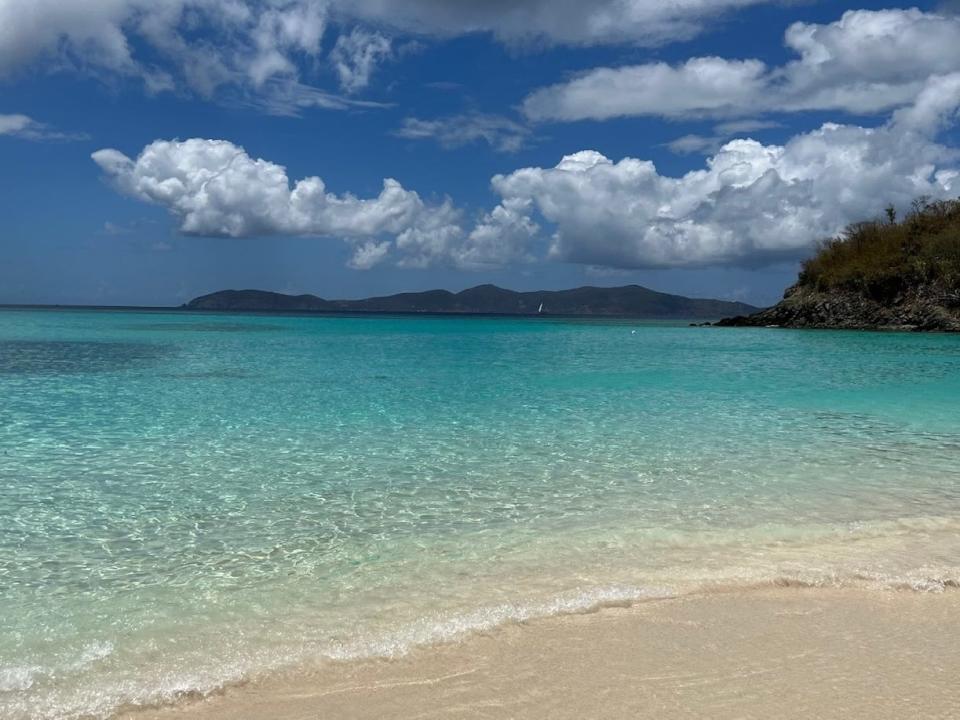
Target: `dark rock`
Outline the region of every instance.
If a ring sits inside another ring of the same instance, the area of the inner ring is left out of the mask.
[[[751,315],[727,318],[715,323],[720,326],[752,327],[767,327],[853,329],[868,329],[960,332],[960,312],[951,302],[952,292],[934,285],[922,285],[904,290],[891,302],[883,303],[857,292],[836,290],[823,292],[797,284],[787,290],[782,301],[775,306]]]

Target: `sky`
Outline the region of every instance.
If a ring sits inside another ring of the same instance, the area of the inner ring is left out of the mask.
[[[767,304],[776,302],[818,242],[893,205],[902,214],[916,197],[960,197],[960,4],[749,0],[171,0],[0,0],[0,303],[175,305],[220,288],[252,288],[350,298],[443,287],[454,291],[489,282],[519,290],[638,283],[665,292]]]

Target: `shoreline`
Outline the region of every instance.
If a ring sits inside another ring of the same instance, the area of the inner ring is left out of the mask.
[[[709,718],[796,717],[840,718],[951,717],[951,707],[960,702],[960,686],[955,683],[955,669],[960,666],[960,593],[950,587],[942,592],[848,588],[765,587],[680,596],[508,624],[452,642],[418,648],[399,658],[328,662],[312,670],[292,672],[231,687],[203,699],[186,699],[177,705],[124,711],[115,716],[121,720],[252,720],[262,718],[281,720],[321,717],[366,718],[563,718],[604,717]]]

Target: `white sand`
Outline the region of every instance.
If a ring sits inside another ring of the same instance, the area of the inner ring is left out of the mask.
[[[937,594],[786,588],[688,597],[510,626],[454,644],[418,650],[401,659],[329,664],[313,673],[242,686],[205,700],[157,710],[141,710],[125,716],[129,720],[305,720],[309,718],[625,718],[629,717],[737,719],[760,718],[960,718],[960,591]]]

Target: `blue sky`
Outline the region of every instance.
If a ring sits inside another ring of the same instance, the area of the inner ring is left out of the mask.
[[[440,287],[456,290],[486,282],[519,289],[638,283],[669,292],[773,303],[817,240],[892,203],[904,210],[914,196],[960,197],[957,112],[960,101],[960,21],[950,4],[767,2],[763,0],[596,0],[461,0],[355,0],[0,0],[0,302],[173,305],[216,289],[251,287],[343,298]]]

